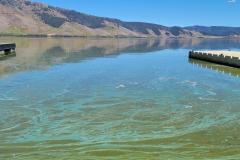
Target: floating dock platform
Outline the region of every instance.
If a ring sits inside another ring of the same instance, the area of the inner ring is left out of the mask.
[[[234,67],[240,68],[240,51],[216,51],[212,50],[214,51],[190,51],[189,54],[189,58],[201,60],[210,62],[220,64],[229,66]]]
[[[11,43],[7,44],[0,44],[0,59],[2,59],[9,56],[16,55],[15,51],[16,47],[16,44],[14,43]]]
[[[14,43],[10,43],[12,44],[0,44],[0,52],[3,52],[7,54],[8,53],[12,51],[15,51],[16,47],[16,44]]]

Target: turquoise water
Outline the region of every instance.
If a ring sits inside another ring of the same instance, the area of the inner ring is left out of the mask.
[[[0,62],[0,159],[17,159],[21,160],[63,159],[232,159],[240,159],[240,74],[240,70],[195,60],[188,60],[188,50],[193,49],[240,49],[240,40],[175,40],[119,39],[46,39],[2,38],[2,42],[17,41],[17,57],[8,57]]]

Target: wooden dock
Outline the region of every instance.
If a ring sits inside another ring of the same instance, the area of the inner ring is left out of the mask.
[[[4,54],[7,54],[12,51],[15,51],[16,47],[16,44],[14,43],[10,43],[12,44],[0,44],[0,52],[4,52]]]
[[[15,43],[10,43],[12,44],[0,44],[0,60],[4,60],[9,57],[16,56],[16,51],[15,53],[16,45]]]
[[[240,52],[236,51],[216,51],[212,50],[214,51],[190,51],[189,54],[189,58],[201,60],[215,63],[229,66],[234,67],[240,68]]]

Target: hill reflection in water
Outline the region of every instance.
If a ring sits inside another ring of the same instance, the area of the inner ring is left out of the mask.
[[[112,56],[116,56],[120,54],[129,53],[129,54],[136,53],[145,53],[157,51],[167,49],[178,49],[182,48],[189,49],[216,49],[240,48],[240,40],[236,39],[95,39],[73,38],[17,38],[12,37],[8,38],[1,38],[0,43],[5,42],[15,42],[17,45],[17,53],[16,57],[12,57],[0,62],[0,77],[8,74],[20,72],[28,70],[40,70],[45,69],[57,64],[68,63],[73,63],[100,57]]]

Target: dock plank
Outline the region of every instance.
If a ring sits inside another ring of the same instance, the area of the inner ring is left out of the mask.
[[[219,55],[217,56],[221,55],[225,56],[236,57],[240,58],[240,51],[221,51],[213,50],[211,51],[194,51],[197,52],[201,52],[215,55]]]

